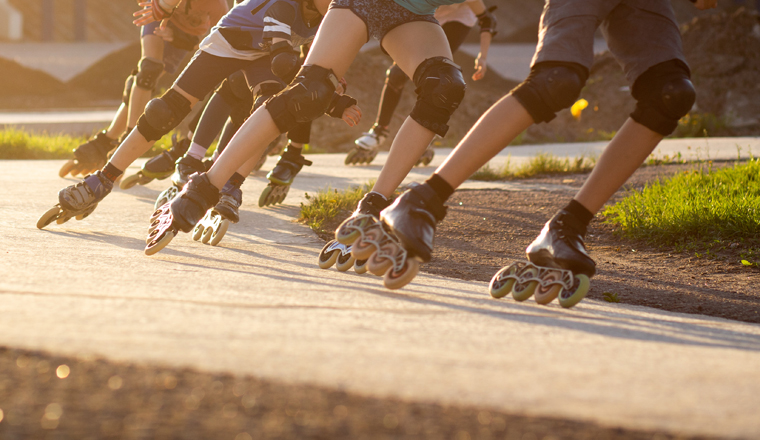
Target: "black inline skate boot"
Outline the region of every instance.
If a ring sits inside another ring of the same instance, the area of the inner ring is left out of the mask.
[[[567,308],[574,306],[585,297],[590,287],[590,279],[595,273],[595,264],[586,251],[583,239],[586,233],[586,226],[572,214],[562,209],[547,222],[539,236],[525,251],[530,262],[516,262],[501,269],[491,280],[490,289],[491,295],[497,299],[510,294],[519,302],[534,296],[537,303],[544,305],[559,297],[560,306]]]
[[[399,197],[393,205],[381,214],[381,219],[384,224],[391,229],[403,246],[412,257],[418,258],[423,262],[429,262],[432,255],[434,237],[436,225],[444,219],[447,210],[443,203],[432,188],[426,184],[421,184],[407,191]]]
[[[220,199],[214,208],[209,210],[204,217],[195,227],[193,231],[193,240],[214,246],[219,244],[229,228],[229,223],[239,223],[239,209],[242,204],[242,190],[229,182],[221,189]]]
[[[108,157],[108,153],[119,145],[117,141],[111,139],[106,136],[106,131],[104,130],[84,144],[81,145],[73,151],[75,158],[67,161],[59,171],[59,176],[62,178],[69,174],[73,176],[90,173],[101,168],[106,164]]]
[[[261,194],[259,201],[259,206],[263,207],[280,203],[284,201],[296,176],[304,166],[311,166],[312,162],[306,159],[301,153],[301,148],[293,148],[289,145],[285,150],[274,169],[266,177],[271,181]]]
[[[388,135],[387,129],[376,124],[367,132],[362,134],[362,136],[355,140],[355,146],[348,154],[344,162],[347,165],[370,164],[376,156],[379,148],[385,141]]]
[[[133,175],[123,178],[119,186],[123,190],[131,188],[138,184],[143,185],[147,184],[155,179],[162,180],[172,175],[175,169],[175,163],[179,159],[187,152],[191,143],[189,139],[185,138],[178,140],[176,134],[172,138],[172,147],[162,152],[158,155],[145,162],[140,171]]]
[[[98,171],[94,174],[86,177],[80,182],[63,189],[59,192],[59,203],[54,207],[47,211],[38,221],[37,226],[40,230],[54,221],[59,224],[63,224],[75,216],[78,220],[82,220],[91,214],[96,208],[99,202],[105,198],[111,191],[114,183],[102,175],[102,171]]]
[[[220,191],[211,184],[205,172],[193,175],[185,187],[173,201],[162,206],[153,214],[145,251],[146,255],[152,255],[165,247],[179,231],[190,232],[206,214],[208,210],[217,204],[220,198]]]
[[[184,156],[176,162],[176,171],[171,175],[172,186],[160,193],[153,207],[157,209],[164,204],[173,200],[184,187],[187,183],[192,175],[196,173],[202,173],[208,170],[207,165],[202,161],[190,156]]]

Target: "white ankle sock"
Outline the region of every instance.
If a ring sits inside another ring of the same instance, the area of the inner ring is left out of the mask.
[[[201,160],[205,157],[207,150],[208,149],[204,147],[194,142],[193,142],[190,147],[187,153],[187,155],[188,155],[199,160]]]

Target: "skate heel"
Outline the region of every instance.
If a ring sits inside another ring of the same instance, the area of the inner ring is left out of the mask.
[[[154,219],[150,226],[146,246],[144,251],[146,255],[150,256],[155,254],[165,248],[177,234],[179,230],[174,224],[174,219],[168,202],[157,211],[154,215]]]
[[[559,297],[559,302],[562,307],[567,308],[572,307],[582,300],[588,292],[590,285],[589,277],[582,274],[574,275],[571,271],[562,269],[538,266],[526,261],[520,261],[505,267],[495,274],[490,283],[490,296],[499,299],[511,294],[516,301],[524,301],[534,296],[536,303],[543,305],[551,303],[554,299]]]
[[[214,209],[210,209],[201,221],[194,227],[192,237],[194,241],[200,241],[204,244],[209,244],[212,246],[217,246],[221,241],[228,230],[230,221]]]

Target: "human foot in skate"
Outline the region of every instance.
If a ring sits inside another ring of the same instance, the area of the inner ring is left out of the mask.
[[[376,156],[379,148],[384,142],[388,133],[387,128],[376,125],[359,138],[355,140],[355,146],[348,154],[344,162],[347,165],[370,164]]]
[[[172,186],[160,193],[153,207],[157,209],[166,203],[172,201],[186,185],[192,175],[196,173],[202,173],[208,170],[204,162],[191,156],[185,156],[176,162],[176,168],[171,177],[172,182]]]
[[[133,175],[128,176],[122,179],[119,186],[123,190],[129,189],[138,184],[145,185],[155,179],[162,180],[172,175],[175,169],[175,162],[186,153],[191,143],[190,139],[184,138],[179,141],[175,134],[172,138],[172,147],[162,152],[158,155],[145,162],[140,171]]]
[[[47,211],[38,221],[37,226],[40,230],[54,221],[59,224],[63,224],[75,216],[78,220],[82,220],[91,214],[95,209],[100,201],[104,199],[111,191],[113,187],[113,182],[104,176],[100,170],[94,174],[86,177],[80,182],[63,189],[59,192],[59,203],[54,207]]]
[[[145,250],[146,255],[153,255],[168,245],[179,231],[190,232],[206,214],[209,210],[219,202],[220,196],[219,190],[211,184],[205,172],[193,176],[184,188],[172,202],[166,203],[156,210],[151,218],[151,222]]]
[[[304,166],[309,166],[313,164],[301,154],[301,148],[295,148],[289,145],[285,150],[274,169],[266,177],[271,181],[261,194],[259,201],[259,206],[264,207],[280,203],[284,201],[296,176]]]
[[[511,293],[516,300],[523,301],[533,296],[538,304],[547,304],[559,297],[560,306],[567,308],[574,306],[584,298],[588,292],[590,285],[589,279],[595,274],[595,264],[588,254],[583,241],[586,231],[586,225],[571,213],[561,209],[552,219],[547,222],[538,238],[525,251],[530,262],[517,262],[503,268],[492,278],[490,286],[491,295],[496,298],[501,298]]]
[[[197,224],[193,230],[193,240],[214,246],[219,244],[227,231],[230,223],[239,223],[239,209],[242,204],[242,190],[229,182],[221,189],[220,199],[216,206],[208,211],[202,220]]]
[[[107,161],[107,156],[109,152],[118,146],[117,141],[109,138],[104,130],[91,139],[74,150],[74,154],[75,158],[66,162],[59,171],[59,176],[62,178],[70,174],[72,177],[82,174],[87,174],[99,169],[104,166]]]

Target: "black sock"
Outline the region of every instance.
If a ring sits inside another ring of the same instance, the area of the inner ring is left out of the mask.
[[[241,187],[245,180],[245,177],[240,174],[236,172],[230,177],[229,181],[234,187],[239,188]]]
[[[102,175],[108,179],[113,182],[120,176],[124,173],[109,162],[102,170]]]
[[[567,206],[563,208],[566,211],[573,215],[579,220],[586,226],[590,223],[594,216],[588,209],[574,199],[572,199]]]
[[[431,187],[440,199],[442,203],[445,203],[455,190],[452,186],[437,174],[433,174],[425,183]]]

